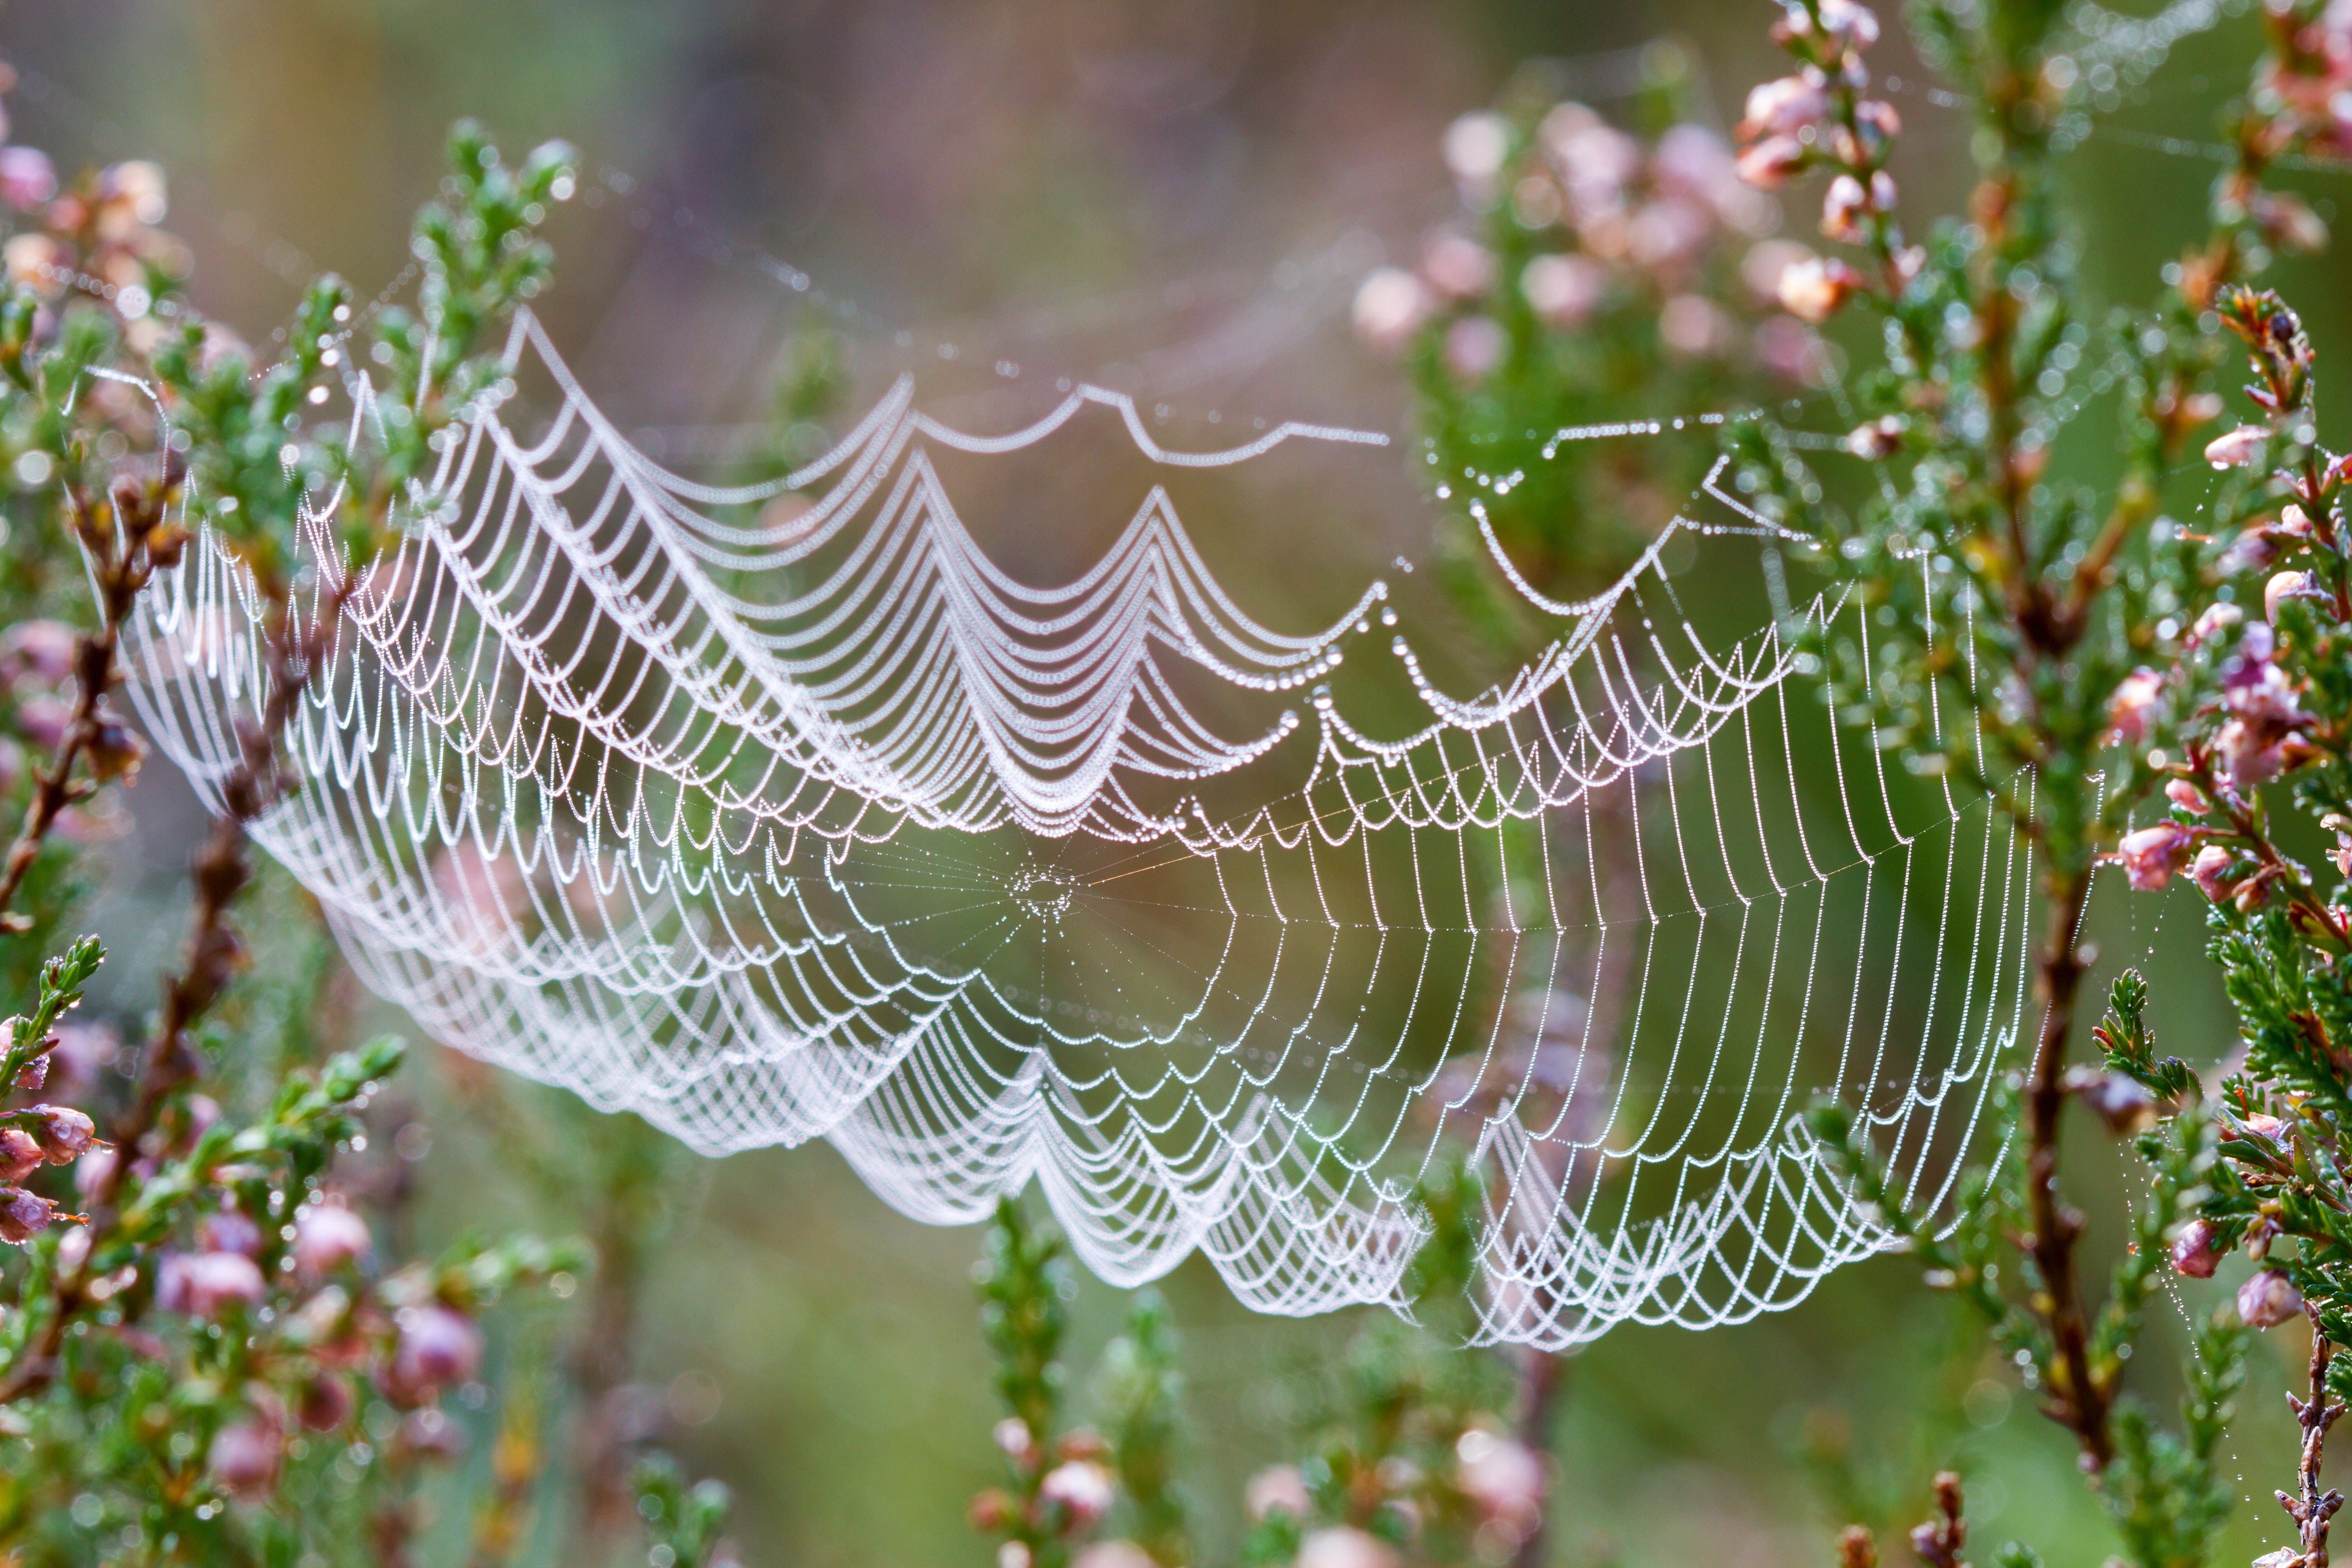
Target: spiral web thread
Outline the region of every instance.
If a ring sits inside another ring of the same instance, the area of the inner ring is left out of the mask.
[[[1286,1314],[1402,1300],[1402,1269],[1427,1229],[1409,1186],[1448,1151],[1470,1151],[1489,1193],[1480,1254],[1485,1336],[1562,1347],[1629,1320],[1708,1326],[1790,1304],[1832,1267],[1885,1245],[1791,1121],[1817,1091],[1860,1105],[1916,1205],[1942,1205],[2027,1003],[2028,872],[2016,835],[1983,804],[1886,771],[1877,734],[1830,714],[1790,635],[1808,622],[1869,632],[1858,601],[1836,592],[1789,606],[1771,530],[1711,484],[1620,584],[1588,603],[1528,602],[1558,635],[1507,682],[1457,700],[1427,677],[1381,583],[1322,631],[1289,636],[1257,624],[1223,590],[1158,487],[1096,566],[1057,588],[1015,582],[964,531],[932,458],[1109,436],[1173,467],[1237,463],[1287,441],[1379,438],[1291,425],[1224,453],[1161,450],[1122,397],[1086,387],[1024,430],[976,437],[925,417],[902,381],[830,455],[773,485],[719,489],[662,471],[607,425],[526,317],[509,361],[555,387],[555,416],[528,437],[492,402],[455,429],[386,556],[355,566],[312,528],[316,580],[351,585],[287,743],[295,784],[255,834],[319,899],[359,974],[450,1044],[721,1152],[825,1137],[895,1208],[929,1223],[968,1222],[1034,1178],[1092,1269],[1120,1285],[1154,1278],[1199,1249],[1250,1306]],[[258,601],[240,563],[207,535],[147,598],[125,641],[133,698],[151,732],[215,805],[262,666]],[[1750,637],[1711,639],[1660,563],[1678,531],[1728,565],[1757,558],[1778,610]],[[353,438],[373,427],[370,388],[352,379]],[[1382,737],[1403,705],[1420,727]]]

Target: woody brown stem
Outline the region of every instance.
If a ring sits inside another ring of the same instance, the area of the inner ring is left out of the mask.
[[[50,832],[67,807],[87,797],[96,785],[75,777],[76,767],[93,747],[107,719],[104,699],[117,677],[120,633],[150,577],[152,564],[147,545],[162,524],[166,496],[162,489],[124,485],[110,502],[95,503],[77,486],[68,485],[64,493],[76,531],[91,548],[100,602],[100,627],[79,637],[75,655],[76,699],[72,714],[47,766],[37,773],[33,795],[18,831],[0,866],[0,934],[19,934],[31,929],[30,918],[11,908]]]
[[[2345,1499],[2335,1489],[2322,1490],[2320,1479],[2326,1434],[2347,1407],[2327,1400],[2326,1377],[2333,1348],[2320,1322],[2317,1310],[2306,1303],[2313,1338],[2309,1369],[2309,1398],[2300,1400],[2290,1391],[2286,1396],[2303,1430],[2298,1481],[2300,1497],[2281,1489],[2274,1494],[2297,1526],[2300,1552],[2295,1568],[2327,1568],[2329,1523]]]
[[[2071,872],[2053,879],[2048,928],[2037,963],[2037,993],[2044,1010],[2025,1101],[2027,1142],[2027,1203],[2032,1230],[2025,1244],[2042,1285],[2034,1309],[2049,1331],[2053,1355],[2046,1374],[2046,1411],[2074,1434],[2090,1469],[2103,1473],[2114,1457],[2107,1424],[2112,1391],[2095,1375],[2091,1363],[2089,1322],[2082,1304],[2076,1247],[2084,1221],[2064,1201],[2058,1188],[2059,1142],[2067,1093],[2064,1079],[2075,1009],[2085,966],[2074,942],[2089,885],[2085,873]]]

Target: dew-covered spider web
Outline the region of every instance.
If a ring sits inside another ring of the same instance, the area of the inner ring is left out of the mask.
[[[1056,442],[1126,442],[1169,471],[1237,466],[1286,445],[1376,441],[1352,431],[1283,424],[1222,452],[1164,449],[1125,398],[1082,385],[1022,428],[977,435],[926,416],[903,380],[823,459],[763,487],[711,488],[665,471],[606,422],[527,317],[511,348],[516,379],[550,394],[487,404],[457,426],[383,558],[343,562],[318,533],[301,614],[335,616],[331,645],[287,741],[292,787],[255,834],[319,899],[359,974],[455,1047],[653,1121],[711,1153],[825,1138],[893,1207],[930,1223],[968,1222],[1034,1180],[1092,1269],[1118,1284],[1152,1279],[1198,1250],[1252,1307],[1290,1314],[1400,1299],[1402,1271],[1426,1229],[1410,1188],[1437,1161],[1467,1152],[1488,1179],[1481,1305],[1487,1337],[1560,1347],[1626,1321],[1718,1324],[1794,1302],[1827,1270],[1885,1245],[1792,1121],[1822,1092],[1862,1108],[1918,1205],[1943,1204],[2027,1005],[2028,868],[2016,835],[1982,803],[1902,773],[1868,724],[1831,712],[1797,640],[1810,624],[1868,639],[1862,605],[1835,585],[1792,602],[1780,558],[1791,542],[1710,484],[1610,591],[1571,605],[1520,589],[1549,643],[1506,680],[1456,696],[1381,581],[1323,626],[1268,626],[1236,601],[1156,484],[1099,560],[1064,583],[1024,583],[992,560],[959,516],[947,473]],[[207,537],[148,597],[125,645],[142,717],[208,799],[237,760],[233,729],[263,668],[257,599],[234,555]],[[1743,635],[1716,630],[1664,563],[1678,542],[1751,592]],[[352,378],[354,431],[375,417],[364,379]]]

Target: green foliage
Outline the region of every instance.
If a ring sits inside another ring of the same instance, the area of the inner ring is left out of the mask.
[[[646,1559],[651,1568],[719,1568],[734,1560],[722,1536],[733,1502],[723,1483],[707,1479],[688,1486],[675,1460],[658,1454],[641,1461],[631,1478],[638,1515],[645,1521],[653,1542]]]

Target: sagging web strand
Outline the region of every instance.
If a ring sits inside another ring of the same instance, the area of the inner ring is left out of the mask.
[[[1793,1303],[1832,1268],[1885,1245],[1790,1123],[1815,1091],[1861,1104],[1919,1205],[1943,1204],[2027,1002],[2028,868],[2015,835],[1983,805],[1888,777],[1876,735],[1828,714],[1792,634],[1863,618],[1859,603],[1827,594],[1741,640],[1709,642],[1650,552],[1612,591],[1576,605],[1530,600],[1559,632],[1513,679],[1464,700],[1437,689],[1377,583],[1323,632],[1289,637],[1255,623],[1222,588],[1157,487],[1098,563],[1063,587],[1029,587],[992,564],[958,519],[932,454],[993,455],[1036,444],[1102,404],[1153,462],[1213,467],[1297,439],[1377,439],[1292,425],[1223,454],[1163,451],[1121,397],[1086,387],[1025,431],[978,438],[926,418],[903,382],[825,458],[768,487],[710,489],[663,471],[619,437],[524,317],[509,363],[555,385],[557,415],[527,437],[491,402],[455,428],[390,553],[354,568],[309,523],[318,580],[352,584],[287,746],[298,783],[255,834],[317,897],[366,984],[468,1053],[645,1117],[710,1152],[827,1138],[896,1208],[928,1222],[968,1222],[1034,1178],[1090,1268],[1120,1285],[1157,1277],[1197,1248],[1252,1307],[1289,1314],[1390,1301],[1424,1228],[1409,1184],[1450,1150],[1470,1147],[1488,1178],[1481,1302],[1486,1337],[1560,1347],[1626,1321],[1713,1325]],[[142,717],[214,805],[263,663],[254,584],[223,542],[208,536],[147,597],[125,644]],[[1422,727],[1386,739],[1339,674],[1382,658]],[[1772,550],[1777,534],[1716,492],[1717,524],[1677,519],[1715,550]],[[373,426],[370,389],[352,381],[355,440]]]

